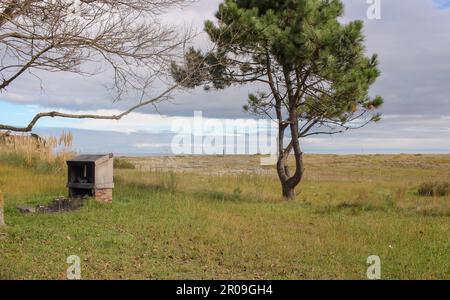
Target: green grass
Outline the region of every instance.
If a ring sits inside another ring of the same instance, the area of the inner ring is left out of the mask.
[[[135,165],[132,163],[122,158],[114,158],[114,168],[119,169],[136,169]]]
[[[275,174],[260,175],[256,174],[210,175],[201,170],[189,172],[144,171],[128,169],[116,169],[116,186],[113,205],[101,205],[92,200],[80,211],[56,214],[21,215],[14,208],[20,204],[43,204],[65,193],[65,172],[41,172],[0,162],[0,188],[5,194],[7,228],[0,229],[0,279],[64,279],[67,267],[66,260],[69,255],[77,255],[81,257],[83,279],[364,279],[367,269],[366,260],[369,255],[379,255],[382,261],[382,275],[384,279],[450,279],[450,197],[420,197],[417,192],[421,183],[434,180],[449,181],[450,156],[383,156],[363,157],[307,156],[307,177],[295,202],[282,201]]]
[[[31,156],[27,159],[24,155],[17,153],[0,153],[0,162],[6,163],[12,165],[19,166],[25,168],[31,168],[37,172],[41,173],[45,173],[56,172],[61,171],[65,166],[65,162],[58,160],[52,162],[46,161],[40,159],[36,155],[35,157]]]
[[[450,195],[450,183],[448,182],[425,182],[419,187],[418,194],[422,196],[427,196],[434,197],[439,196],[437,197],[442,197]]]

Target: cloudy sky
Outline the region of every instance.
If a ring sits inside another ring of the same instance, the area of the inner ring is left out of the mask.
[[[381,0],[381,20],[371,20],[367,18],[367,0],[345,0],[346,12],[343,22],[355,19],[365,20],[367,54],[378,53],[382,75],[370,93],[382,95],[386,100],[382,112],[384,117],[382,122],[341,136],[312,138],[304,141],[305,152],[335,153],[383,153],[402,152],[409,153],[450,152],[450,0]],[[63,128],[75,133],[75,149],[82,152],[114,152],[118,153],[153,154],[170,153],[170,144],[174,134],[171,130],[175,117],[189,118],[194,115],[194,111],[202,111],[205,118],[216,119],[238,119],[250,117],[241,110],[249,92],[256,88],[249,85],[241,88],[233,88],[219,92],[205,92],[201,89],[189,92],[178,92],[172,101],[159,107],[159,114],[151,108],[144,109],[118,122],[87,120],[45,120],[39,124],[38,132],[56,134]],[[40,74],[44,90],[40,88],[41,82],[32,76],[25,75],[14,83],[6,92],[0,95],[0,123],[23,125],[28,123],[35,113],[48,110],[60,110],[70,112],[81,112],[114,113],[134,103],[132,99],[112,104],[111,97],[103,85],[111,79],[106,73],[89,79],[70,74]],[[192,26],[200,31],[205,19],[211,19],[221,0],[200,0],[195,4],[182,10],[171,11],[164,17],[164,21],[183,26]],[[204,40],[201,36],[197,44],[202,45]]]

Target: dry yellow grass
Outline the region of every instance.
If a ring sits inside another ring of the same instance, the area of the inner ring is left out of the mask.
[[[408,210],[416,210],[422,213],[450,215],[450,197],[419,197],[415,194],[421,183],[431,181],[450,181],[450,155],[349,155],[345,156],[331,155],[305,155],[305,179],[297,189],[298,201],[325,207],[342,205],[347,206],[382,206],[388,203],[395,202],[396,207]],[[138,170],[122,171],[127,182],[154,183],[157,177],[170,172],[177,174],[177,187],[184,191],[207,190],[211,193],[232,193],[238,188],[246,195],[272,202],[281,202],[281,189],[273,166],[260,166],[260,156],[219,156],[215,157],[164,157],[126,158],[135,164]],[[294,165],[293,159],[289,163]]]
[[[23,165],[30,167],[34,167],[38,164],[58,165],[63,166],[66,160],[74,154],[70,149],[72,145],[73,137],[72,133],[62,133],[60,137],[53,137],[43,138],[33,135],[13,135],[2,133],[0,136],[0,154],[3,158],[3,160],[21,160]]]

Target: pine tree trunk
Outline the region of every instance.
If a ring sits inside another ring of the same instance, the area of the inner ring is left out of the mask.
[[[300,148],[300,144],[299,139],[297,134],[298,130],[297,124],[293,122],[294,123],[291,128],[291,134],[292,140],[290,145],[285,149],[281,146],[279,149],[279,154],[277,166],[277,171],[280,182],[282,186],[282,191],[283,197],[287,200],[294,200],[296,196],[295,189],[300,183],[303,177],[304,171],[303,153]],[[288,158],[292,150],[295,160],[295,172],[292,176],[288,166]],[[280,135],[279,145],[283,145],[284,131],[280,131]]]
[[[295,188],[291,187],[288,183],[282,183],[282,188],[283,198],[287,200],[295,200],[296,195],[295,192]]]
[[[298,167],[299,169],[298,173],[296,170],[296,175],[290,177],[290,173],[289,169],[287,165],[287,158],[280,157],[278,162],[277,169],[278,174],[282,188],[282,194],[284,199],[289,201],[294,200],[296,196],[295,189],[300,183],[303,176],[304,171],[302,154],[298,155],[300,156],[295,155],[297,169]]]

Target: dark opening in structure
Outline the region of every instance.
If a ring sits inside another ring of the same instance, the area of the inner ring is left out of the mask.
[[[73,188],[69,189],[69,196],[72,198],[77,198],[92,197],[94,196],[93,191],[92,189],[80,189]]]
[[[74,184],[92,184],[92,186],[95,182],[94,175],[94,165],[90,163],[80,163],[78,164],[72,164],[69,169],[69,183]]]

